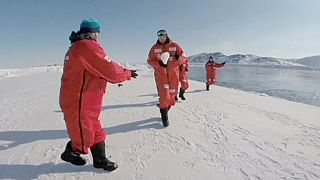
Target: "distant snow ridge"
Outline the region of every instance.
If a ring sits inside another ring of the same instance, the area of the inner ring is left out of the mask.
[[[38,67],[23,68],[19,69],[0,69],[0,80],[4,78],[12,77],[16,77],[26,75],[35,73],[48,72],[52,72],[61,71],[63,70],[63,66],[61,65],[48,65],[50,66]]]
[[[151,67],[147,64],[131,64],[127,63],[123,66],[129,69],[138,70],[140,71],[151,70]]]
[[[40,67],[35,67],[15,69],[0,69],[0,80],[4,78],[15,77],[27,75],[35,73],[50,72],[55,72],[59,71],[62,72],[63,70],[63,65],[50,65],[46,66]],[[151,69],[149,65],[145,64],[131,64],[127,63],[123,66],[129,69],[132,69],[140,71],[150,70]]]
[[[309,66],[320,67],[320,56],[310,56],[312,57],[307,57],[300,59],[296,60],[296,62],[304,65]]]
[[[240,54],[236,54],[228,56],[220,52],[217,52],[213,53],[203,53],[192,56],[189,57],[191,63],[195,64],[200,63],[202,64],[207,62],[209,58],[209,56],[213,56],[214,60],[217,62],[225,62],[231,65],[254,66],[260,66],[278,68],[284,68],[301,69],[305,69],[320,70],[320,56],[316,56],[305,58],[294,60],[287,60],[278,58],[270,57],[262,57],[251,54],[245,54],[247,55]]]

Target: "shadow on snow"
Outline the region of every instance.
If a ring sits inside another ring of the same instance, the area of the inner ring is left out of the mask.
[[[106,173],[106,171],[97,169],[90,165],[80,166],[82,167],[70,165],[69,163],[61,163],[57,164],[52,162],[47,163],[39,164],[40,165],[30,164],[0,164],[0,179],[38,179],[42,175],[47,175],[51,173],[87,172]],[[20,145],[25,144],[36,141],[43,140],[63,139],[68,138],[66,130],[42,130],[38,131],[14,131],[0,132],[0,141],[12,141],[12,143],[3,145],[2,143],[0,146],[0,151],[15,147]],[[108,135],[133,131],[144,129],[163,129],[160,118],[153,117],[148,119],[110,127],[104,128]],[[61,148],[61,153],[63,150]]]
[[[3,143],[0,144],[0,151],[2,150],[6,150],[20,145],[25,144],[36,141],[45,140],[63,139],[68,138],[68,135],[66,130],[40,130],[38,131],[4,131],[0,132],[0,141],[9,141],[7,144]],[[150,118],[144,120],[122,124],[116,126],[110,127],[105,128],[106,133],[109,135],[120,133],[122,133],[144,129],[161,129],[162,127],[161,123],[160,118]]]

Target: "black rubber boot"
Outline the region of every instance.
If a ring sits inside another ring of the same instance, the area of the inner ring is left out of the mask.
[[[184,96],[185,90],[184,89],[180,87],[179,96],[182,100],[186,100],[186,98]]]
[[[107,157],[106,159],[105,148],[105,143],[104,141],[97,144],[90,148],[93,159],[93,166],[96,168],[102,168],[107,171],[112,171],[118,168],[118,167],[117,163],[110,161]]]
[[[210,85],[206,84],[206,90],[209,91],[209,86]]]
[[[161,116],[162,122],[164,127],[168,127],[169,126],[168,115],[168,108],[163,108],[165,109],[160,109]]]
[[[66,162],[70,162],[72,164],[79,166],[85,165],[86,163],[85,159],[79,155],[81,154],[74,151],[73,150],[72,146],[71,141],[69,141],[66,146],[65,151],[60,155],[62,156],[60,156],[62,160]]]

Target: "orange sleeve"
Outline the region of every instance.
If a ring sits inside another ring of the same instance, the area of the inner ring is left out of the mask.
[[[225,65],[223,64],[215,64],[214,67],[219,68],[223,67]]]
[[[180,65],[186,63],[187,59],[186,55],[183,49],[179,44],[175,43],[176,48],[177,46],[177,51],[176,52],[178,56],[179,54],[179,63]]]
[[[158,60],[157,55],[154,51],[155,47],[154,45],[150,50],[149,52],[148,59],[147,61],[149,65],[153,67],[154,69],[161,68],[160,64],[159,63],[159,58]]]
[[[109,58],[104,50],[96,41],[90,40],[83,40],[83,42],[78,46],[80,46],[79,51],[81,51],[82,56],[81,60],[84,67],[87,70],[94,75],[98,77],[100,77],[112,83],[120,83],[131,79],[131,71],[128,69],[126,69],[119,64],[114,62],[110,59]]]
[[[186,58],[185,63],[185,70],[188,71],[190,66],[189,62],[189,58],[186,57],[185,60]]]

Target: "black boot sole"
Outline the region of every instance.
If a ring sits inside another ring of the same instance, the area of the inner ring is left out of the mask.
[[[80,157],[66,157],[69,156],[65,154],[67,153],[62,153],[60,157],[63,161],[68,162],[74,165],[78,166],[82,166],[86,164],[86,161]]]
[[[102,168],[103,169],[107,171],[113,171],[117,169],[118,167],[118,165],[116,164],[113,166],[108,166],[96,164],[93,164],[94,167],[100,169]]]

